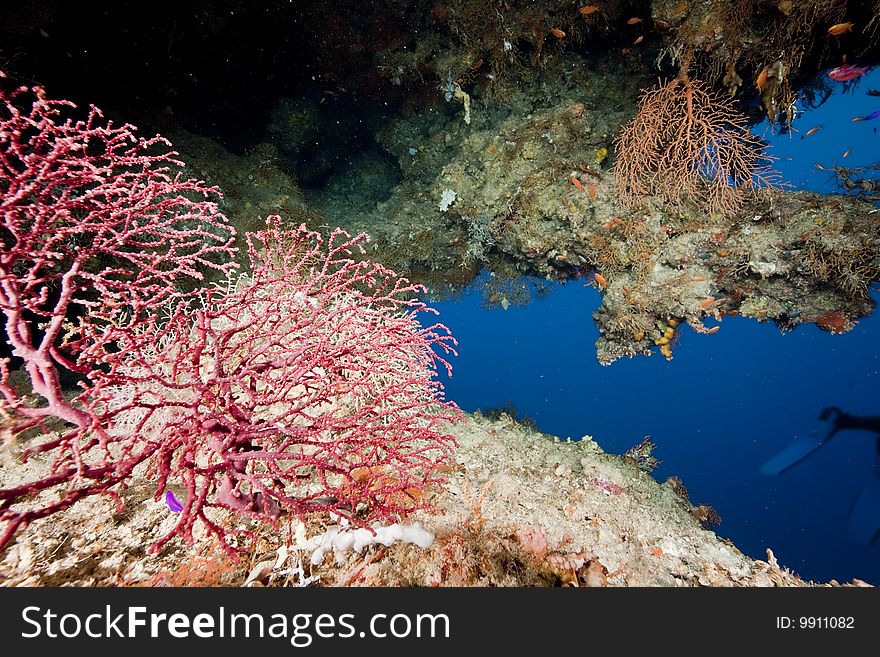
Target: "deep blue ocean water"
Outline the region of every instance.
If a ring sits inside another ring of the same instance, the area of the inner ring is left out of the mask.
[[[591,434],[607,452],[622,453],[650,434],[662,462],[653,475],[660,481],[677,474],[689,490],[692,502],[712,504],[724,520],[716,531],[753,557],[766,559],[766,548],[771,548],[781,563],[807,579],[844,581],[856,577],[880,585],[880,540],[866,547],[850,544],[845,536],[846,519],[861,488],[876,467],[875,438],[864,432],[845,431],[795,467],[775,477],[759,474],[760,465],[798,436],[810,435],[821,409],[832,404],[854,415],[880,415],[880,322],[878,314],[862,319],[851,333],[833,336],[809,324],[782,335],[775,325],[742,318],[724,318],[720,332],[706,337],[684,327],[670,363],[658,353],[600,366],[595,355],[596,328],[591,315],[599,304],[599,292],[576,281],[554,285],[527,305],[487,309],[477,283],[454,301],[431,302],[461,344],[451,380],[443,377],[447,395],[467,411],[512,405],[546,433],[575,439]],[[824,192],[838,191],[834,178],[815,164],[856,166],[877,163],[880,120],[854,123],[850,119],[880,109],[880,97],[866,95],[867,89],[880,89],[880,70],[874,70],[853,85],[828,81],[835,94],[818,108],[805,110],[794,123],[795,133],[772,134],[765,123],[752,129],[770,141],[783,177],[796,188]],[[804,133],[819,124],[823,128],[807,138]]]

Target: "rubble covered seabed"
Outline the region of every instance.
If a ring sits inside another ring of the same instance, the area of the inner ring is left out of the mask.
[[[459,445],[447,486],[429,499],[434,509],[411,518],[435,536],[428,548],[399,542],[328,554],[315,566],[310,561],[310,551],[296,550],[297,538],[320,536],[328,527],[327,517],[316,513],[304,523],[283,517],[278,528],[244,519],[230,519],[234,527],[256,531],[257,538],[236,562],[218,548],[212,537],[198,534],[192,548],[175,540],[153,555],[148,550],[177,520],[147,481],[136,481],[124,492],[125,512],[113,514],[113,501],[103,499],[76,506],[56,517],[35,521],[0,557],[0,579],[5,585],[166,586],[523,586],[811,586],[779,564],[769,549],[767,561],[753,560],[705,526],[714,520],[709,506],[693,504],[677,478],[661,484],[640,468],[639,460],[606,454],[591,436],[576,442],[558,440],[520,424],[505,414],[494,421],[476,414],[457,424],[453,431]],[[43,459],[30,459],[28,468],[46,468]],[[3,486],[15,471],[0,468]]]

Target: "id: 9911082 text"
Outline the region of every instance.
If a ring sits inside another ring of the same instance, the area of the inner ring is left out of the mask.
[[[776,629],[855,629],[854,617],[836,616],[813,617],[807,616],[796,617],[778,616],[776,619]]]

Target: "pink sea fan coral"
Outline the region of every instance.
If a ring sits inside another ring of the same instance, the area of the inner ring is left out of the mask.
[[[434,377],[434,366],[450,367],[442,356],[454,350],[454,340],[442,324],[422,328],[416,318],[432,311],[412,297],[421,289],[376,263],[358,258],[364,238],[336,230],[327,241],[304,226],[292,231],[281,230],[279,217],[270,217],[268,230],[247,236],[252,273],[231,281],[227,287],[206,291],[198,307],[179,306],[169,320],[141,334],[118,336],[127,357],[113,362],[108,384],[96,390],[113,422],[112,432],[124,441],[155,445],[150,472],[157,482],[157,495],[173,481],[188,492],[176,527],[156,547],[177,533],[190,541],[196,520],[222,538],[228,534],[207,511],[218,507],[256,519],[273,520],[282,510],[301,515],[313,511],[332,511],[358,524],[398,517],[424,505],[423,491],[443,478],[441,470],[455,443],[446,426],[459,413],[454,405],[442,400],[441,386]]]
[[[51,458],[48,475],[0,492],[0,548],[20,525],[61,510],[92,494],[116,495],[111,488],[128,478],[140,455],[109,453],[108,440],[89,391],[99,363],[120,349],[106,329],[113,326],[113,333],[140,331],[155,320],[155,310],[184,296],[179,287],[200,280],[209,267],[227,275],[232,269],[234,231],[217,207],[218,190],[198,180],[184,178],[168,142],[161,137],[139,138],[131,125],[113,125],[94,107],[81,112],[70,102],[47,99],[42,88],[19,87],[9,91],[0,85],[0,316],[8,348],[0,362],[0,429],[15,437],[29,431],[43,434],[44,440],[32,440],[29,452],[46,452]],[[82,392],[74,396],[62,386],[63,378],[78,378]],[[13,370],[20,368],[29,385],[14,385]],[[23,508],[16,503],[46,493]]]
[[[218,190],[182,176],[163,138],[139,139],[130,125],[114,126],[94,107],[77,118],[72,103],[47,100],[41,88],[0,91],[0,306],[10,357],[0,358],[0,430],[26,443],[25,457],[40,455],[39,464],[24,470],[30,478],[0,491],[0,549],[24,526],[94,495],[111,496],[121,508],[119,490],[139,475],[154,479],[157,501],[170,489],[182,492],[175,527],[154,548],[178,534],[190,541],[198,521],[221,539],[229,537],[227,512],[272,521],[282,512],[332,511],[358,524],[400,516],[425,505],[424,491],[439,480],[454,443],[446,424],[458,416],[458,408],[444,400],[434,367],[450,367],[443,356],[454,352],[455,341],[443,325],[422,327],[417,319],[432,312],[413,297],[422,289],[363,256],[363,240],[338,230],[326,240],[308,229],[282,230],[279,217],[272,217],[266,231],[247,236],[251,273],[233,276],[234,232],[217,208]],[[227,275],[225,286],[194,287],[208,267]],[[79,393],[62,385],[63,377],[78,379]]]

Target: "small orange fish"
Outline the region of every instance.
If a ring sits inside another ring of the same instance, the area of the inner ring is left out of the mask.
[[[850,120],[853,122],[859,122],[864,120],[864,117],[860,116],[859,117],[855,117]]]
[[[634,41],[633,45],[637,45],[643,42],[644,38],[643,34],[642,36],[640,36]]]
[[[599,273],[594,273],[594,279],[598,286],[600,290],[604,289],[607,285],[607,279]]]
[[[616,217],[601,225],[605,230],[609,230],[619,225],[623,225],[623,220],[617,217]]]
[[[587,16],[599,11],[600,11],[600,7],[596,5],[591,5],[587,6],[579,7],[579,11],[582,15]]]
[[[701,276],[695,276],[691,277],[691,282],[703,282],[706,280],[705,277]]]
[[[588,183],[588,194],[591,201],[595,201],[597,196],[597,190],[595,184],[591,183]]]
[[[708,329],[705,334],[713,334],[719,331],[721,327],[717,325]]]
[[[584,192],[586,191],[581,182],[576,178],[572,177],[570,180],[571,182],[579,191]]]
[[[759,91],[763,91],[765,85],[767,81],[769,72],[769,67],[764,67],[757,77],[755,84]]]
[[[556,28],[551,28],[548,32],[558,39],[563,39],[566,35],[566,33],[560,29]]]
[[[804,137],[808,137],[816,133],[822,129],[822,125],[812,128],[805,133]]]
[[[663,552],[661,548],[657,547],[653,547],[650,551],[651,556],[658,557],[662,556]]]
[[[839,36],[849,31],[853,28],[855,24],[851,22],[846,22],[833,25],[827,30],[829,35],[835,36]]]
[[[627,20],[627,24],[630,25],[635,25],[643,21],[642,20],[642,19],[638,17],[634,17]]]
[[[709,296],[703,300],[698,304],[701,309],[704,309],[710,307],[714,302],[715,304],[715,298],[711,296]]]
[[[852,149],[847,149],[844,153],[842,157],[844,158],[848,158],[851,153]]]

